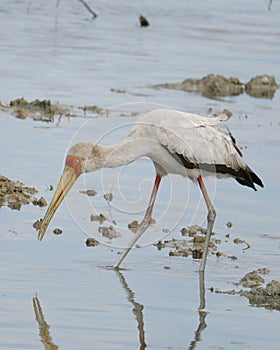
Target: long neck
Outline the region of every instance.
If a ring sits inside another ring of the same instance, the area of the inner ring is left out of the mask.
[[[126,138],[119,143],[111,146],[94,145],[89,158],[87,161],[86,172],[91,171],[95,169],[107,167],[111,168],[118,167],[123,165],[128,164],[139,158],[143,156],[148,155],[148,149],[143,142],[143,140],[138,140]]]

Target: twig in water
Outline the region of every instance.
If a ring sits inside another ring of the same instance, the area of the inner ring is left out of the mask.
[[[88,11],[92,14],[94,20],[97,16],[97,15],[90,7],[86,2],[87,1],[81,0],[77,0],[82,3]]]

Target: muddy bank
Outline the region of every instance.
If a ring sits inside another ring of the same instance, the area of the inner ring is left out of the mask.
[[[247,289],[240,289],[238,290],[234,289],[227,291],[222,291],[212,288],[211,287],[211,291],[222,294],[237,295],[243,296],[247,298],[250,305],[259,307],[263,307],[269,310],[276,310],[280,311],[280,281],[272,280],[266,284],[265,283],[264,276],[269,274],[270,271],[266,268],[261,268],[248,273],[235,285],[243,287]]]
[[[182,82],[158,84],[153,86],[156,89],[166,88],[185,91],[191,93],[198,93],[207,98],[214,98],[230,96],[236,96],[245,93],[252,97],[259,98],[267,98],[272,99],[279,86],[273,76],[263,75],[257,76],[253,78],[247,83],[242,83],[238,77],[232,77],[228,78],[220,75],[211,74],[199,79],[188,78]]]
[[[0,175],[0,207],[6,205],[12,209],[20,210],[22,205],[28,204],[32,202],[33,205],[43,207],[47,205],[46,200],[42,197],[38,199],[33,196],[38,192],[34,187],[30,187],[26,186],[20,182],[11,180],[5,177]]]

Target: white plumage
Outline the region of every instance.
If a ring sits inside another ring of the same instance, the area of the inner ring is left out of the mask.
[[[42,239],[50,221],[61,202],[76,180],[83,173],[90,172],[103,167],[115,167],[127,164],[132,162],[140,157],[147,156],[151,158],[154,163],[156,171],[156,177],[149,204],[144,218],[134,238],[113,266],[117,269],[127,254],[149,225],[156,196],[162,176],[171,173],[179,174],[198,182],[206,203],[208,211],[208,221],[204,249],[200,265],[200,271],[204,273],[209,242],[213,227],[216,214],[215,210],[207,193],[202,177],[211,175],[218,177],[233,177],[241,184],[255,189],[255,184],[263,187],[262,181],[245,163],[232,135],[217,126],[230,118],[231,112],[225,110],[217,117],[210,118],[169,109],[159,109],[148,112],[138,120],[126,138],[118,144],[111,146],[104,146],[92,143],[79,143],[71,147],[67,155],[65,167],[56,191],[43,220],[39,233],[38,238]]]
[[[218,127],[217,125],[228,120],[230,116],[223,113],[214,118],[206,117],[174,110],[162,109],[149,112],[139,119],[131,132],[128,136],[127,141],[132,142],[132,140],[143,140],[143,155],[149,156],[152,160],[163,166],[167,173],[176,173],[190,177],[192,180],[196,180],[200,171],[196,169],[193,170],[187,169],[182,165],[182,162],[178,163],[169,153],[182,155],[192,163],[197,164],[210,164],[208,165],[222,164],[237,171],[241,168],[246,169],[246,165],[242,158],[237,151],[228,133]],[[163,146],[169,150],[164,152]],[[211,173],[211,175],[218,175]]]

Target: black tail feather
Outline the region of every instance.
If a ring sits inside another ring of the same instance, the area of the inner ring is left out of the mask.
[[[235,177],[236,181],[240,183],[242,185],[247,186],[252,188],[256,191],[257,190],[254,184],[256,184],[261,187],[265,187],[264,186],[260,178],[247,166],[246,170],[239,171],[238,174],[240,176]]]
[[[187,169],[199,169],[210,172],[215,173],[229,174],[239,183],[244,186],[248,186],[256,191],[255,183],[256,184],[261,187],[265,187],[264,186],[260,178],[246,165],[245,169],[240,168],[239,171],[226,166],[225,164],[211,164],[203,163],[197,164],[193,163],[186,157],[181,154],[177,153],[171,153],[166,146],[165,148],[171,156],[172,156]]]

